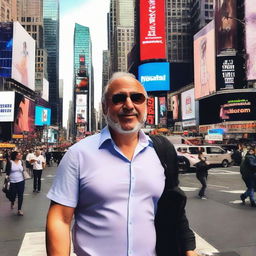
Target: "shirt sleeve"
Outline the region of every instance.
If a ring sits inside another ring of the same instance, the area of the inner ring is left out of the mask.
[[[71,148],[64,156],[59,165],[51,188],[47,195],[49,199],[63,205],[75,208],[77,204],[79,196],[79,171],[78,158],[76,153]]]

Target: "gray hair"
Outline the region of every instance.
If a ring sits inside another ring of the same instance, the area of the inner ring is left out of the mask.
[[[104,104],[106,103],[106,96],[108,92],[109,86],[113,81],[119,78],[124,77],[129,77],[133,78],[137,80],[134,74],[127,72],[117,72],[113,73],[107,84],[104,89],[103,93],[102,94],[101,103]],[[146,96],[147,98],[147,94],[145,90]]]

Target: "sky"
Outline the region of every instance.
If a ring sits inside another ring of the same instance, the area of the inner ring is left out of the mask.
[[[66,0],[60,0],[60,55],[59,70],[60,72],[59,77],[64,80],[63,89],[64,87],[63,121],[63,125],[66,126],[66,121],[68,117],[68,111],[69,101],[72,100],[73,64],[73,39],[75,23],[89,27],[92,41],[92,51],[94,71],[95,101],[95,108],[98,109],[101,95],[102,79],[102,51],[107,49],[107,12],[109,12],[110,0],[78,0],[74,1]]]

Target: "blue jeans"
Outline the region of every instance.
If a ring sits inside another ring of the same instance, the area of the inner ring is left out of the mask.
[[[23,201],[23,197],[25,186],[25,182],[23,179],[23,181],[16,183],[10,183],[10,193],[11,195],[10,200],[13,204],[14,203],[17,195],[18,195],[18,210],[21,210]]]
[[[243,178],[244,181],[247,187],[247,189],[243,194],[245,198],[249,197],[250,199],[250,201],[255,201],[254,198],[254,193],[255,183],[255,179],[253,178]]]

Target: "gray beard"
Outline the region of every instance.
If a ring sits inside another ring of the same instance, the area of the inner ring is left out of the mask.
[[[104,115],[105,120],[109,127],[110,127],[117,132],[121,134],[131,134],[139,131],[144,125],[147,117],[147,113],[146,112],[143,118],[133,129],[129,130],[124,130],[121,126],[119,122],[114,122],[110,117],[108,112],[106,115]]]

